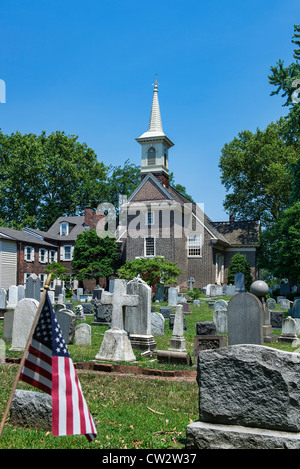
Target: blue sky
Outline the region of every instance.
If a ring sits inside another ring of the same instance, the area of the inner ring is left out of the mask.
[[[276,0],[246,1],[161,0],[157,3],[140,0],[88,0],[14,1],[0,2],[0,78],[6,82],[6,103],[0,103],[0,127],[3,132],[39,133],[44,130],[49,133],[58,129],[77,136],[97,153],[98,159],[108,165],[122,165],[127,159],[140,166],[140,145],[134,140],[147,130],[152,98],[153,83],[156,73],[159,81],[159,98],[164,133],[176,144],[169,152],[169,168],[174,174],[176,182],[185,186],[196,202],[203,203],[207,214],[215,221],[224,221],[229,218],[222,208],[226,192],[220,181],[219,161],[222,147],[229,142],[242,130],[264,129],[268,124],[286,113],[282,98],[269,96],[272,90],[267,77],[271,68],[281,57],[287,65],[292,61],[294,24],[300,24],[300,0],[285,2]]]

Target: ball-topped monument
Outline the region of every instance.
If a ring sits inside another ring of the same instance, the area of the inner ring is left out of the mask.
[[[259,297],[265,297],[269,292],[269,287],[267,283],[263,281],[259,280],[257,280],[252,283],[250,287],[250,292],[256,296]]]

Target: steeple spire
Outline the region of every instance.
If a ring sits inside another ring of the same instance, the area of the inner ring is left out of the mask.
[[[153,97],[151,110],[149,122],[148,132],[163,132],[159,103],[158,96],[158,84],[157,76],[155,76],[155,81],[153,93]]]

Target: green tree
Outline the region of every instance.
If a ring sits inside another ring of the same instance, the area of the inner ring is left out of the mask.
[[[125,279],[132,279],[139,275],[146,283],[152,287],[157,283],[161,282],[164,284],[173,284],[177,283],[177,278],[182,272],[175,263],[167,261],[165,257],[156,257],[152,258],[140,258],[130,261],[126,261],[124,265],[118,270],[119,277]]]
[[[140,168],[134,164],[130,164],[128,159],[126,160],[123,166],[112,166],[109,168],[109,172],[107,180],[107,202],[113,204],[116,209],[117,214],[118,212],[119,196],[122,195],[129,197],[141,181],[141,175]]]
[[[60,280],[66,281],[70,279],[71,275],[71,273],[69,269],[64,266],[60,263],[55,261],[45,267],[44,272],[48,274],[51,274],[51,279],[53,280],[57,278],[62,279]]]
[[[186,190],[185,186],[180,185],[182,184],[175,183],[175,178],[173,173],[172,171],[169,175],[169,184],[178,192],[182,195],[187,198],[192,202],[194,202],[194,201],[190,195],[186,192]]]
[[[298,201],[282,213],[277,223],[262,232],[262,243],[263,247],[260,251],[258,261],[260,266],[268,269],[275,277],[282,278],[288,278],[293,285],[300,281],[300,202]]]
[[[115,239],[108,237],[99,237],[95,229],[89,229],[78,235],[75,242],[72,264],[73,274],[78,280],[89,279],[95,279],[98,281],[99,277],[108,277],[114,274],[118,266],[119,252]]]
[[[256,133],[245,131],[240,132],[237,137],[223,147],[219,165],[221,172],[221,180],[227,191],[224,202],[224,208],[237,219],[248,220],[246,219],[261,220],[262,226],[267,226],[278,219],[281,212],[289,206],[293,176],[290,170],[292,164],[297,163],[298,157],[296,148],[291,145],[287,145],[282,135],[284,122],[280,119],[278,123],[270,123],[264,131],[257,129]]]
[[[25,226],[47,230],[60,215],[70,216],[80,214],[86,206],[96,207],[106,195],[106,181],[107,169],[103,163],[97,161],[97,155],[84,143],[79,143],[77,136],[67,135],[63,132],[57,131],[47,136],[43,131],[41,135],[16,133],[9,135],[5,135],[0,131],[0,162],[1,166],[0,183],[0,220],[2,225],[19,229]]]
[[[244,274],[245,278],[245,287],[248,291],[250,287],[250,286],[253,281],[253,279],[251,273],[251,267],[247,260],[246,261],[246,256],[239,253],[236,253],[231,259],[228,269],[228,281],[229,285],[230,283],[234,284],[234,275],[240,272]]]

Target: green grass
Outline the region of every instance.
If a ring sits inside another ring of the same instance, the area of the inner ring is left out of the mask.
[[[120,449],[183,449],[185,445],[186,425],[198,419],[198,389],[196,381],[188,382],[135,377],[106,375],[79,371],[79,377],[88,406],[98,426],[97,440],[89,444],[84,436],[52,437],[51,432],[35,429],[15,427],[6,422],[0,441],[0,449],[81,449]],[[107,326],[92,326],[92,346],[68,345],[73,362],[91,362],[98,352]],[[193,360],[193,346],[196,333],[196,323],[202,321],[211,321],[213,317],[213,310],[207,303],[197,307],[191,306],[192,314],[185,315],[188,330],[184,333],[187,349]],[[2,419],[17,370],[17,365],[4,365],[0,366],[0,418]],[[135,350],[137,362],[131,365],[159,369],[192,369],[184,365],[160,364],[153,358],[144,358]],[[158,350],[167,350],[172,334],[169,330],[169,321],[166,320],[164,337],[155,337]],[[295,351],[288,345],[275,342],[264,345],[287,351]],[[6,343],[6,357],[20,357],[22,353],[9,351],[10,344]],[[18,389],[37,390],[19,380]],[[2,337],[3,325],[0,321],[0,338]],[[87,322],[91,324],[94,318],[88,317]],[[162,304],[156,305],[158,311]],[[280,336],[280,331],[273,332]]]

